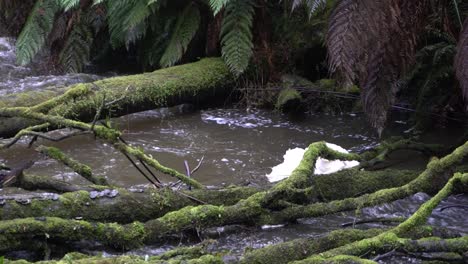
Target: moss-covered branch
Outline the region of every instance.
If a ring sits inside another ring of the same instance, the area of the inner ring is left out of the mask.
[[[86,179],[92,183],[99,185],[108,185],[107,181],[104,177],[98,176],[94,176],[90,167],[75,160],[65,154],[57,148],[53,147],[39,146],[36,150],[47,156],[60,162],[72,169],[72,170]]]
[[[64,263],[85,264],[107,264],[111,263],[116,264],[145,264],[149,263],[156,264],[178,263],[195,264],[223,264],[221,257],[208,254],[203,244],[202,246],[184,247],[168,251],[158,256],[153,256],[148,258],[136,256],[126,256],[110,257],[108,258],[100,256],[90,256],[79,253],[70,253],[64,256],[61,260],[55,261],[45,261],[35,262],[35,264],[60,264]],[[6,260],[5,264],[31,264],[33,263],[22,260],[18,261],[12,261]]]
[[[28,108],[20,107],[15,108],[0,108],[0,116],[9,117],[20,117],[43,122],[59,127],[64,127],[73,128],[85,131],[93,131],[97,138],[110,142],[117,149],[127,154],[136,156],[146,162],[150,166],[160,171],[176,178],[189,185],[199,189],[204,187],[197,181],[173,169],[163,166],[156,160],[145,154],[143,151],[129,145],[124,144],[119,140],[121,133],[117,130],[100,125],[94,125],[61,117],[61,116],[48,115],[32,111]]]

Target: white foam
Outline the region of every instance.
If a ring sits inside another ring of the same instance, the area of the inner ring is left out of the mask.
[[[300,148],[296,148],[294,149],[288,149],[283,157],[284,159],[283,163],[280,164],[272,168],[272,172],[266,176],[269,180],[271,182],[276,182],[286,178],[290,176],[292,172],[300,163],[305,152],[305,149]]]
[[[284,179],[289,177],[293,171],[300,163],[306,150],[301,148],[297,148],[293,149],[288,149],[283,157],[284,158],[284,162],[272,168],[272,172],[266,176],[270,182],[276,182]],[[353,161],[331,160],[325,159],[321,157],[317,159],[314,171],[314,174],[329,174],[345,169],[354,167],[359,165],[359,161]],[[327,147],[339,152],[344,153],[349,153],[347,150],[335,144],[330,143],[326,143]]]

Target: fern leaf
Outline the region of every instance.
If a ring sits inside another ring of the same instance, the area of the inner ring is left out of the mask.
[[[457,48],[457,53],[455,59],[455,63],[456,75],[460,83],[461,87],[465,100],[468,106],[468,17],[464,23],[463,29],[461,33]]]
[[[427,17],[428,0],[403,1],[399,0],[362,0],[358,1],[352,0],[341,0],[337,6],[331,18],[327,39],[330,69],[339,73],[344,81],[345,85],[349,85],[358,79],[361,89],[361,97],[365,111],[372,125],[381,133],[387,118],[387,111],[394,102],[396,93],[401,86],[400,78],[406,73],[407,67],[413,63],[418,39],[424,26],[423,22]]]
[[[195,35],[199,28],[201,18],[200,13],[197,7],[193,4],[189,4],[183,11],[180,15],[176,24],[175,29],[173,33],[165,51],[160,61],[160,65],[163,67],[167,67],[172,66],[180,60],[186,51],[191,41]]]
[[[127,45],[142,37],[146,31],[146,25],[145,20],[152,12],[154,6],[148,6],[148,0],[123,0],[119,1],[107,1],[108,13],[107,12],[108,19],[111,43],[115,48],[124,42]]]
[[[221,36],[222,56],[225,62],[234,74],[239,75],[247,69],[253,52],[253,45],[252,41],[253,37],[251,29],[252,27],[254,10],[252,1],[248,0],[230,0],[226,6],[225,10],[225,14],[222,25],[221,32]]]
[[[32,61],[32,60],[39,50],[44,46],[47,37],[53,28],[55,13],[58,11],[59,7],[56,0],[38,0],[35,4],[17,40],[16,46],[17,52],[17,63],[21,65],[25,65]]]
[[[359,31],[356,27],[360,21],[358,4],[353,0],[344,0],[339,2],[339,3],[331,15],[326,42],[329,56],[329,61],[328,62],[331,73],[339,73],[342,84],[346,87],[350,87],[357,78],[357,66],[359,65],[358,61],[363,51],[363,48],[361,48],[362,42],[360,38]]]
[[[322,7],[326,4],[327,0],[292,0],[291,6],[291,10],[293,11],[300,6],[305,6],[307,7],[309,11],[309,15],[311,15],[315,12],[321,7]]]
[[[60,6],[60,7],[64,9],[64,11],[67,11],[74,8],[78,6],[80,2],[80,0],[57,0]]]
[[[91,46],[93,39],[93,34],[89,27],[85,23],[81,22],[78,25],[74,25],[73,29],[66,42],[59,56],[59,60],[60,64],[64,66],[64,70],[67,72],[81,72],[84,66],[89,60]]]
[[[214,15],[216,15],[228,4],[230,0],[210,0],[209,3]]]

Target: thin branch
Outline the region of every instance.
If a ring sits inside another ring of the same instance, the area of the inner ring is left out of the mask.
[[[198,165],[189,173],[192,175],[199,170],[204,160],[205,156],[202,156],[202,157],[199,162]]]
[[[146,171],[150,173],[154,179],[158,184],[155,184],[151,179],[150,181],[152,184],[159,188],[162,187],[163,184],[162,183],[153,172],[142,159],[138,158],[137,159],[143,166],[146,170]],[[132,163],[137,169],[145,178],[149,179],[149,177],[138,167],[136,163],[134,163],[132,159],[126,154],[124,153],[125,155]],[[118,139],[124,144],[128,146],[130,145],[120,136]],[[101,123],[104,127],[109,128],[109,127],[106,123],[102,122]]]
[[[96,112],[96,113],[91,126],[89,130],[92,131],[94,131],[94,126],[95,128],[96,123],[101,115],[102,111],[105,106],[106,93],[103,93],[103,96],[102,101]]]

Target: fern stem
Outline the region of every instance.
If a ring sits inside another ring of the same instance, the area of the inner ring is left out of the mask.
[[[464,27],[463,26],[463,25],[459,9],[458,4],[456,0],[452,0],[457,16],[459,24],[460,24],[460,28]]]

